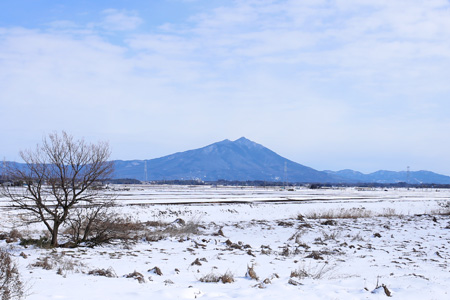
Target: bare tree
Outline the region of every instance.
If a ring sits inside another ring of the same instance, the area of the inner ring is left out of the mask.
[[[4,186],[2,190],[3,194],[12,200],[12,207],[28,211],[35,218],[31,221],[43,222],[51,235],[51,245],[58,246],[58,234],[61,224],[67,221],[73,211],[79,206],[91,206],[97,202],[110,201],[109,197],[95,188],[96,183],[110,177],[113,170],[113,163],[108,161],[110,151],[108,143],[100,142],[96,144],[86,143],[83,139],[77,140],[65,132],[60,135],[56,133],[50,134],[33,150],[20,151],[20,157],[25,161],[25,166],[10,164],[6,169],[7,176],[14,181],[20,181],[24,183],[24,187],[14,187]]]

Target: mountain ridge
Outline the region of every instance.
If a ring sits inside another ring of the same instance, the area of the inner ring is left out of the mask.
[[[361,172],[355,171],[348,169],[337,171],[326,170],[323,172],[341,177],[350,179],[360,183],[397,183],[402,182],[410,184],[450,184],[450,177],[448,176],[424,170],[414,171],[406,172],[408,171],[399,171],[379,170],[371,173],[365,174]]]
[[[134,179],[145,180],[144,175],[145,161],[147,165],[148,180],[170,180],[179,179],[190,180],[195,179],[208,181],[221,180],[238,180],[245,181],[250,180],[285,181],[284,165],[288,170],[288,180],[292,181],[313,182],[337,182],[336,176],[327,174],[299,164],[280,156],[271,150],[244,137],[242,137],[234,141],[225,140],[208,145],[201,148],[176,153],[166,156],[149,160],[131,161],[133,165],[125,165],[123,161],[115,161],[117,173]],[[140,167],[140,172],[137,167],[137,163]]]
[[[145,180],[144,169],[147,161],[147,180],[193,180],[214,181],[222,179],[227,180],[250,181],[259,180],[281,182],[287,181],[292,182],[317,183],[347,183],[351,184],[364,183],[395,183],[402,182],[414,184],[450,184],[450,177],[428,171],[410,171],[408,177],[405,171],[400,172],[381,170],[368,174],[348,169],[337,171],[321,171],[305,166],[283,157],[269,149],[244,137],[242,137],[234,141],[227,139],[196,149],[176,153],[158,158],[147,160],[115,161],[118,177]],[[287,172],[283,171],[286,163]]]

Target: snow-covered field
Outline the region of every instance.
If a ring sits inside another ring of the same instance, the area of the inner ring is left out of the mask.
[[[450,190],[392,189],[359,190],[354,188],[286,191],[279,188],[164,186],[117,186],[111,187],[116,195],[120,213],[143,222],[173,223],[177,218],[199,226],[199,233],[183,232],[183,225],[170,224],[178,229],[156,241],[140,240],[94,247],[44,249],[20,246],[18,242],[0,241],[0,246],[7,249],[13,255],[28,286],[30,300],[45,299],[246,299],[384,299],[389,294],[396,299],[450,299],[450,271],[448,263],[450,259],[450,216],[441,213],[447,211],[442,206],[450,200]],[[6,209],[6,199],[1,199],[1,231],[10,232],[14,227],[22,233],[37,237],[43,234],[43,227],[36,225],[23,225],[22,217],[16,212]],[[235,281],[228,283],[203,281],[229,274]],[[90,270],[110,270],[114,277],[89,275]],[[125,277],[135,271],[143,275],[144,281]],[[163,273],[159,276],[155,266]]]

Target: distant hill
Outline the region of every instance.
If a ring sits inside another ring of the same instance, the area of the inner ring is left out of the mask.
[[[235,141],[226,140],[212,144],[202,148],[173,154],[159,158],[147,160],[147,168],[148,180],[168,180],[181,179],[186,180],[197,179],[205,181],[226,180],[237,180],[241,181],[256,180],[276,181],[283,182],[285,178],[285,164],[287,171],[287,180],[291,182],[321,182],[334,183],[342,181],[338,176],[315,170],[287,159],[261,145],[242,137]],[[131,161],[115,161],[115,178],[133,178],[144,180],[145,160],[133,160]]]
[[[409,174],[405,171],[398,171],[400,172],[382,170],[378,171],[368,174],[364,174],[360,172],[355,171],[346,169],[347,170],[335,171],[323,171],[331,175],[334,175],[349,181],[349,182],[372,183],[392,183],[405,182],[411,184],[450,184],[450,177],[432,172],[423,170],[419,171],[413,171],[409,172]]]

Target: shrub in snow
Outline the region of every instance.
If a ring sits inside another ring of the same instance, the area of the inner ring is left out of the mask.
[[[69,227],[64,233],[68,234],[72,244],[76,245],[83,243],[94,246],[109,243],[114,240],[126,241],[135,239],[138,237],[138,233],[144,229],[144,225],[128,217],[124,217],[109,210],[110,206],[105,206],[77,208],[72,214],[71,218],[68,219]]]
[[[143,274],[140,273],[136,271],[133,272],[124,276],[126,278],[133,278],[137,280],[138,280],[139,283],[145,283],[145,279],[143,275]]]
[[[247,265],[247,268],[246,277],[249,277],[250,279],[259,280],[259,278],[256,273],[254,269],[254,265],[250,266]]]
[[[89,275],[99,276],[103,276],[111,278],[116,278],[117,276],[115,272],[112,268],[107,268],[109,269],[95,269],[88,272]]]
[[[232,283],[236,280],[234,280],[234,276],[231,272],[227,271],[225,274],[221,275],[217,275],[213,273],[210,273],[206,275],[199,279],[199,281],[203,282],[216,283],[220,282],[220,281],[225,284],[226,283]]]
[[[162,276],[163,274],[160,268],[156,266],[153,268],[148,270],[148,272],[155,274],[159,276]]]

